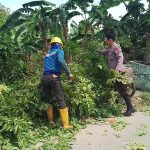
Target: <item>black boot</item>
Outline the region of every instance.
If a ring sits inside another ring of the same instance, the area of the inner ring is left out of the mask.
[[[136,111],[135,110],[134,108],[131,108],[127,109],[127,110],[124,114],[124,116],[129,116]]]
[[[125,98],[124,96],[125,103],[126,101],[127,108],[126,113],[125,111],[124,116],[130,116],[133,112],[134,114],[135,110],[133,106],[132,105],[131,100],[127,95]]]

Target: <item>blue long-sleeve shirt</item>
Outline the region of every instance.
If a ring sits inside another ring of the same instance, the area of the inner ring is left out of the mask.
[[[52,73],[57,74],[61,74],[63,70],[68,74],[66,75],[70,75],[71,74],[70,70],[65,61],[64,56],[64,52],[61,48],[60,44],[59,44],[55,43],[57,44],[52,45],[51,49],[45,57],[44,60],[44,70],[43,74],[45,75],[54,74]]]

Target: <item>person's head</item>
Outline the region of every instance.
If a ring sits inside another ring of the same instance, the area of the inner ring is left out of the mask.
[[[113,35],[106,35],[105,38],[105,44],[108,46],[112,46],[114,44],[115,40],[115,36]]]
[[[62,40],[58,37],[53,37],[50,42],[51,46],[52,47],[56,46],[62,48],[63,46]]]

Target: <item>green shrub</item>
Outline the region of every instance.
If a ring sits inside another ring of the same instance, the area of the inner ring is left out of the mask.
[[[145,100],[148,101],[150,101],[150,93],[148,92],[144,92],[141,97]]]
[[[62,147],[69,148],[68,142],[75,133],[76,130],[80,128],[80,126],[77,122],[77,118],[84,117],[94,116],[95,117],[107,117],[113,115],[119,115],[121,111],[119,106],[115,102],[117,95],[113,88],[114,84],[114,80],[115,76],[107,67],[106,62],[104,58],[95,56],[95,51],[97,47],[95,43],[91,43],[86,51],[84,51],[78,47],[73,43],[68,51],[68,57],[71,63],[69,64],[73,74],[76,76],[74,81],[66,81],[66,74],[62,75],[62,81],[65,95],[65,99],[70,111],[70,115],[72,122],[75,127],[71,132],[64,131],[63,129],[60,129],[60,125],[59,120],[55,127],[49,126],[46,115],[47,105],[40,100],[40,96],[39,92],[37,88],[40,81],[41,71],[41,67],[37,61],[39,62],[38,57],[33,55],[33,59],[26,63],[24,62],[28,68],[28,77],[21,71],[19,75],[17,69],[18,65],[15,65],[11,72],[13,76],[13,82],[9,82],[6,76],[5,80],[7,84],[0,84],[0,111],[1,115],[0,120],[0,139],[4,139],[0,143],[0,148],[8,150],[15,149],[26,149],[29,147],[35,149],[35,144],[42,143],[40,148],[47,149],[62,149]],[[71,47],[75,47],[76,51],[73,51]],[[20,74],[22,76],[19,80]],[[23,68],[18,67],[22,70]],[[74,54],[72,58],[72,54]]]

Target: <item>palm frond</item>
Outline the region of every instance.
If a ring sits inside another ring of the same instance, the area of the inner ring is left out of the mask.
[[[33,1],[23,4],[24,9],[25,8],[29,7],[42,6],[42,5],[47,6],[55,6],[55,4],[44,0],[41,0],[37,1]]]
[[[25,13],[29,13],[33,11],[35,11],[31,8],[22,8],[18,9],[20,12]]]
[[[71,12],[67,15],[66,20],[69,20],[73,17],[79,15],[77,16],[82,15],[81,13],[77,11],[72,11],[74,12]]]
[[[17,44],[17,40],[18,38],[25,29],[27,29],[27,26],[25,25],[23,26],[22,26],[16,31],[14,40]]]
[[[78,7],[76,7],[74,2],[71,0],[68,1],[68,2],[59,6],[61,8],[62,7],[66,9],[67,10],[74,10]]]

